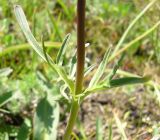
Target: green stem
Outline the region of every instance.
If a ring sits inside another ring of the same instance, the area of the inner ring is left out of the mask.
[[[86,0],[78,0],[77,5],[77,68],[76,77],[75,88],[74,95],[77,95],[82,93],[83,87],[84,72],[85,54],[85,8]],[[71,108],[69,120],[67,125],[66,130],[64,135],[63,140],[69,140],[77,117],[79,109],[79,101],[74,97],[72,100],[72,106]]]
[[[79,107],[79,105],[77,101],[74,101],[72,104],[71,111],[70,112],[70,116],[67,126],[65,134],[63,138],[63,140],[69,140],[74,126],[78,113]]]

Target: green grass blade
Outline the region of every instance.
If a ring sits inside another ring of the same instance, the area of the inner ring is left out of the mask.
[[[86,132],[84,127],[80,119],[77,119],[77,129],[78,129],[83,140],[88,140],[86,135],[85,132]]]
[[[117,113],[114,112],[113,115],[114,113],[114,118],[116,122],[117,128],[118,126],[119,133],[120,133],[123,140],[128,140],[127,136],[125,132],[125,129],[117,114]]]
[[[96,125],[96,140],[103,140],[103,134],[102,127],[103,129],[102,122],[101,118],[97,118]]]
[[[70,13],[69,9],[63,1],[64,0],[57,0],[57,1],[61,6],[63,8],[64,12],[70,21],[72,19],[71,15],[72,16]]]
[[[24,34],[25,35],[27,40],[36,52],[40,55],[42,59],[46,61],[43,51],[39,44],[34,37],[29,27],[28,23],[26,19],[26,17],[24,13],[22,8],[20,7],[22,6],[16,5],[14,7],[14,12],[18,22]],[[48,55],[49,60],[52,61],[52,60]]]
[[[115,79],[110,81],[110,86],[111,88],[116,87],[118,87],[128,85],[139,84],[148,82],[151,78],[149,77],[151,76],[147,76],[145,77],[140,78],[138,77],[131,77],[121,78]]]
[[[55,31],[56,31],[56,34],[60,40],[61,42],[62,40],[62,39],[59,28],[57,24],[58,24],[56,20],[54,18],[49,10],[47,10],[48,14],[53,26]]]
[[[23,51],[27,50],[31,48],[30,45],[31,44],[26,43],[24,44],[16,45],[7,47],[1,50],[3,51],[0,51],[0,57],[4,56],[13,52],[22,51]],[[52,48],[57,50],[58,49],[60,48],[61,44],[62,43],[56,42],[45,42],[45,46],[48,48]]]
[[[109,59],[111,51],[111,48],[109,48],[106,52],[103,59],[98,68],[96,72],[91,80],[89,84],[89,88],[96,85],[100,79],[104,72]]]
[[[113,135],[112,128],[112,124],[110,124],[109,127],[109,136],[108,140],[113,140]]]
[[[157,0],[153,0],[141,11],[131,23],[126,30],[122,36],[120,40],[114,50],[113,54],[111,55],[115,55],[115,54],[121,46],[123,43],[128,34],[133,27],[139,20],[148,10],[150,8],[154,5]]]
[[[57,56],[56,63],[60,65],[62,65],[65,52],[66,52],[66,49],[68,45],[69,39],[70,41],[70,36],[72,35],[68,34],[65,38],[59,51]]]
[[[160,23],[160,21],[158,21],[158,22],[145,32],[134,39],[130,42],[128,43],[123,47],[117,51],[116,52],[115,54],[111,56],[109,62],[111,61],[119,55],[123,53],[131,47],[136,43],[141,40],[145,37],[152,33],[155,29],[159,27]]]

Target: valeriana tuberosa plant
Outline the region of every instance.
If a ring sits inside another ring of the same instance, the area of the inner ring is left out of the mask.
[[[129,32],[132,28],[137,22],[156,1],[154,0],[147,5],[141,12],[133,21],[129,26],[123,35],[115,49],[112,54],[112,49],[108,48],[102,60],[92,78],[90,81],[88,87],[86,84],[84,87],[84,76],[91,73],[90,72],[94,67],[92,66],[85,68],[85,12],[86,0],[77,0],[77,50],[75,55],[68,61],[69,65],[64,65],[63,60],[68,44],[70,38],[70,34],[67,35],[62,43],[62,45],[58,52],[56,60],[54,60],[47,54],[46,50],[45,43],[42,38],[42,46],[38,43],[31,32],[29,27],[24,13],[22,9],[19,5],[15,5],[14,8],[16,17],[19,24],[28,41],[32,47],[41,57],[44,61],[48,63],[51,68],[59,75],[59,79],[63,82],[61,86],[63,90],[62,96],[70,103],[70,113],[64,136],[63,135],[63,140],[69,140],[71,137],[72,131],[78,115],[79,108],[82,102],[87,96],[99,91],[105,90],[109,90],[109,89],[127,85],[132,84],[144,83],[151,79],[147,76],[143,77],[138,76],[132,77],[114,78],[116,73],[120,66],[123,60],[124,55],[121,55],[117,62],[112,69],[107,75],[104,75],[105,70],[108,63],[121,54],[135,43],[145,37],[160,25],[160,22],[157,22],[153,27],[146,31],[146,32],[127,44],[126,46],[122,47],[125,39]],[[55,117],[52,117],[53,120],[53,126],[51,123],[50,129],[41,127],[33,129],[33,139],[56,140],[56,134],[55,134],[57,126],[57,119],[53,119]],[[47,111],[42,114],[46,113],[44,118],[46,117],[47,120],[43,119],[44,123],[41,123],[42,119],[39,121],[35,121],[34,125],[37,126],[39,125],[35,123],[40,123],[44,124],[48,120]],[[48,103],[48,99],[46,96],[45,100],[41,101],[39,107],[41,104],[43,109],[43,103]],[[45,104],[46,109],[51,106]],[[52,112],[56,112],[55,109],[55,103],[54,107]],[[69,93],[65,93],[66,89],[68,89]],[[37,113],[37,117],[41,113]],[[74,67],[77,67],[75,72]]]
[[[74,96],[72,98],[72,103],[71,108],[70,115],[66,130],[65,134],[63,138],[63,140],[67,140],[69,139],[72,132],[73,127],[76,120],[80,104],[79,99],[80,98],[76,98],[77,95],[82,94],[83,90],[83,84],[84,72],[85,54],[85,10],[86,0],[78,0],[77,5],[77,61],[76,76],[74,92]]]

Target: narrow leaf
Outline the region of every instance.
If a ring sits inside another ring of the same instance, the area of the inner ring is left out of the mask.
[[[26,17],[24,13],[22,8],[20,7],[22,6],[16,5],[15,4],[14,9],[15,15],[20,26],[23,32],[26,37],[27,40],[33,48],[41,57],[44,61],[46,61],[43,51],[38,42],[37,42],[30,29],[28,23],[26,19]],[[49,61],[54,61],[49,57],[48,55]]]
[[[94,64],[90,66],[85,69],[84,76],[86,76],[94,69],[96,65]]]
[[[114,66],[112,70],[108,75],[103,81],[107,82],[106,83],[113,79],[113,78],[115,75],[117,71],[121,65],[124,57],[124,54],[123,54]]]
[[[58,4],[61,6],[64,11],[64,12],[68,18],[69,19],[71,20],[72,18],[72,16],[69,10],[69,9],[63,0],[57,0]]]
[[[129,77],[116,79],[112,80],[108,83],[101,83],[96,85],[96,86],[89,88],[88,88],[83,92],[84,96],[83,95],[82,99],[86,97],[88,95],[95,92],[104,90],[108,90],[112,88],[123,86],[128,85],[139,84],[148,82],[151,78],[149,77],[151,76],[147,76],[145,77],[141,77],[143,78],[137,77]]]
[[[113,135],[112,128],[112,124],[110,124],[109,127],[109,136],[108,140],[113,140]]]
[[[111,51],[111,48],[109,48],[106,52],[103,59],[98,68],[96,72],[91,80],[90,85],[89,83],[89,88],[96,85],[100,79],[104,72],[109,59]]]
[[[68,34],[65,38],[59,51],[57,57],[56,63],[60,65],[62,65],[65,52],[66,52],[66,49],[68,45],[69,39],[70,41],[70,36],[72,35]]]
[[[115,79],[110,81],[110,86],[111,88],[116,87],[118,87],[126,85],[130,85],[143,83],[147,82],[151,79],[150,76],[145,76],[147,77],[138,78],[140,77],[131,77],[121,78]]]
[[[55,32],[56,31],[55,35],[56,34],[60,40],[61,42],[62,40],[62,39],[58,25],[57,21],[54,17],[49,10],[47,10],[48,14],[54,28]]]

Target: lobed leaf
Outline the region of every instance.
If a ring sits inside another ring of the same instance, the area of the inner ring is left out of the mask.
[[[111,48],[109,48],[106,52],[103,59],[98,68],[96,72],[91,80],[89,84],[89,88],[96,85],[100,79],[104,72],[109,59],[110,54],[111,52]]]
[[[63,81],[65,82],[72,92],[73,92],[74,85],[73,81],[70,80],[64,70],[56,65],[54,63],[50,56],[46,53],[45,49],[44,49],[42,49],[36,40],[31,32],[31,31],[28,24],[24,13],[21,7],[22,6],[17,5],[13,7],[15,8],[14,9],[17,20],[20,26],[28,41],[32,47],[43,59],[44,60],[51,66],[53,70],[57,72]],[[44,48],[44,40],[43,42],[43,48]]]
[[[72,80],[68,78],[68,77],[63,68],[64,67],[61,67],[57,65],[56,66],[53,62],[52,64],[52,61],[49,61],[48,55],[47,55],[45,46],[44,45],[44,41],[42,36],[42,40],[43,52],[46,60],[52,69],[55,70],[67,85],[73,94],[74,90],[74,84]]]
[[[105,90],[109,90],[109,89],[123,86],[137,84],[145,83],[149,81],[151,79],[150,76],[145,76],[147,77],[130,77],[120,78],[112,80],[108,83],[104,83],[98,84],[96,86],[89,88],[86,89],[83,93],[84,95],[81,99],[81,100],[87,96],[88,95],[95,92]]]

